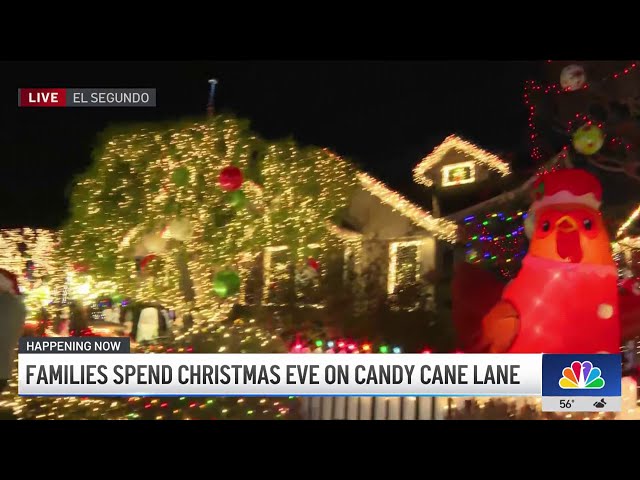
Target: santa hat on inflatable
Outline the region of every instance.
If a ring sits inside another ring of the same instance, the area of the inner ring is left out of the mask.
[[[10,293],[14,295],[19,295],[20,293],[17,276],[10,272],[4,269],[0,269],[0,293]]]
[[[535,212],[541,208],[553,205],[568,204],[579,204],[597,211],[600,207],[602,199],[602,188],[598,179],[587,171],[579,169],[562,169],[540,175],[533,185],[532,193],[533,201],[524,223],[526,236],[530,239],[535,227]]]

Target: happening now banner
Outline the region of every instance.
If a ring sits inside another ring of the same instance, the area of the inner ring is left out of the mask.
[[[524,396],[551,398],[556,410],[567,410],[559,405],[560,400],[575,404],[575,411],[619,411],[621,392],[621,355],[419,354],[386,355],[382,354],[341,355],[305,354],[131,354],[128,338],[87,338],[22,338],[19,347],[19,394],[27,396],[383,396],[484,396],[501,397]],[[593,396],[606,403],[600,409],[591,405]]]

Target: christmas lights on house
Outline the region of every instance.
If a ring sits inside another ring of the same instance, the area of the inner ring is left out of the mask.
[[[415,166],[413,172],[413,177],[415,182],[429,187],[433,185],[433,180],[424,174],[442,160],[446,154],[452,150],[456,150],[473,158],[475,162],[486,165],[489,169],[497,172],[502,176],[510,175],[511,171],[509,164],[498,157],[455,135],[450,135],[431,153]]]
[[[455,243],[457,236],[457,224],[450,220],[439,218],[435,218],[431,214],[410,202],[396,192],[390,189],[381,182],[364,173],[359,173],[357,176],[359,181],[366,190],[383,202],[407,217],[416,225],[432,233],[437,237],[451,243]]]
[[[467,236],[466,247],[467,262],[475,263],[486,262],[492,265],[496,265],[504,277],[509,278],[519,269],[519,260],[526,254],[526,244],[524,221],[527,217],[527,213],[521,210],[510,214],[499,212],[493,212],[482,215],[472,215],[465,218],[464,222]]]

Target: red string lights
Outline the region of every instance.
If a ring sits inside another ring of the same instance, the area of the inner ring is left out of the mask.
[[[567,95],[576,94],[562,88],[559,82],[556,82],[545,85],[540,84],[533,80],[525,81],[523,98],[528,111],[528,122],[530,147],[530,154],[531,158],[537,161],[543,160],[546,154],[543,150],[540,144],[540,132],[536,125],[536,118],[538,114],[533,98],[536,95],[542,94],[547,95]],[[611,80],[616,80],[625,76],[631,73],[637,68],[638,64],[634,61],[621,70],[608,74],[596,82],[587,81],[579,90],[585,90],[604,83]],[[570,135],[572,131],[586,123],[590,123],[594,121],[588,116],[582,113],[575,113],[576,120],[570,121],[567,126],[567,133]],[[628,151],[631,147],[626,143],[625,147]],[[602,123],[598,123],[599,128],[603,128]],[[615,140],[619,142],[624,142],[620,139]],[[551,63],[551,59],[546,62]]]

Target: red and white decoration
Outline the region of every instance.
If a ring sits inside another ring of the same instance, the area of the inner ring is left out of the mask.
[[[586,82],[586,74],[584,69],[582,66],[573,64],[566,67],[562,70],[560,78],[560,83],[562,88],[566,91],[574,91],[578,90],[584,86]]]

